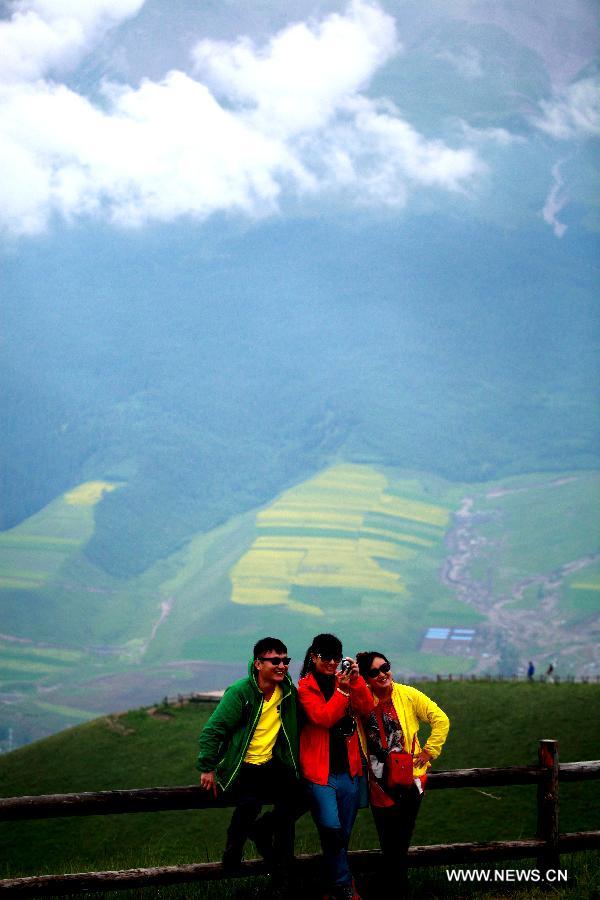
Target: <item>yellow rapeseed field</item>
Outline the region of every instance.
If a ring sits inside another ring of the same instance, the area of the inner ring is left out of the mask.
[[[361,528],[363,534],[392,538],[403,543],[410,543],[424,547],[433,547],[434,541],[419,536],[406,533],[390,531],[373,527],[365,527]]]
[[[341,529],[351,531],[361,528],[363,521],[363,516],[359,514],[337,512],[326,510],[316,509],[308,504],[305,508],[294,508],[290,506],[274,507],[261,511],[257,517],[257,523],[260,527],[272,524],[277,526],[286,525],[290,526],[299,524],[306,528],[326,528],[332,530]]]
[[[35,580],[12,577],[0,577],[0,588],[15,589],[21,590],[22,589],[28,590],[38,588],[43,584],[43,580],[41,577]]]
[[[100,480],[96,481],[90,481],[82,484],[65,494],[64,499],[70,505],[75,505],[92,506],[98,503],[105,492],[109,492],[115,490],[118,485]]]
[[[323,610],[315,604],[298,602],[293,596],[294,587],[361,590],[366,593],[376,591],[401,597],[407,590],[398,565],[435,544],[435,540],[411,533],[410,523],[414,522],[417,530],[422,523],[440,530],[440,539],[449,520],[449,510],[439,506],[386,493],[387,480],[383,474],[367,466],[340,465],[332,467],[306,482],[285,492],[267,508],[257,514],[256,523],[259,533],[252,545],[231,570],[232,602],[245,605],[282,605],[310,615],[323,615]],[[402,521],[402,532],[366,524],[367,517],[381,516]],[[393,569],[385,567],[388,560],[395,565]]]

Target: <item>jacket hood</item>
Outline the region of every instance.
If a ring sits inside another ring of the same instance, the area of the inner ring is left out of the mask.
[[[259,694],[261,694],[256,677],[257,671],[254,666],[254,660],[255,659],[251,658],[248,663],[248,676],[252,685],[255,691]]]

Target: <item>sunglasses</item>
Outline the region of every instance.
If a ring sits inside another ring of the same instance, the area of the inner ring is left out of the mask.
[[[332,662],[339,663],[342,657],[339,655],[316,653],[315,655],[320,658],[324,662]]]
[[[378,668],[372,668],[368,670],[367,674],[369,678],[375,678],[381,673],[385,674],[390,671],[391,666],[389,662],[386,662]]]
[[[271,663],[273,666],[277,666],[281,664],[285,666],[289,666],[291,659],[290,657],[258,657],[259,661]]]

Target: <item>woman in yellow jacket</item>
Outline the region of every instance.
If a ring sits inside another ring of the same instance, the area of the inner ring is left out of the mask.
[[[397,888],[406,878],[406,855],[419,809],[431,760],[439,756],[449,729],[449,719],[436,703],[419,690],[393,681],[390,663],[385,655],[377,650],[357,653],[358,667],[373,695],[373,709],[362,717],[361,741],[368,761],[369,787],[369,799],[382,850],[386,885]],[[413,781],[407,787],[389,787],[387,776],[389,755],[399,750],[413,754]],[[432,731],[423,747],[418,743],[419,722],[428,722]]]

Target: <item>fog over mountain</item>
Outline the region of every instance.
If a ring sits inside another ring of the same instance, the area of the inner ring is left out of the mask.
[[[0,226],[2,230],[2,528],[11,528],[64,491],[88,479],[106,478],[122,485],[99,504],[87,556],[110,574],[131,576],[172,551],[198,530],[209,530],[339,459],[428,470],[460,482],[534,471],[592,468],[598,466],[597,149],[600,130],[597,55],[599,27],[596,4],[462,0],[418,2],[290,0],[286,3],[134,0],[23,0],[0,4]]]

